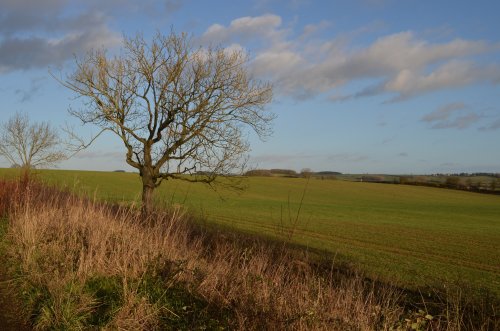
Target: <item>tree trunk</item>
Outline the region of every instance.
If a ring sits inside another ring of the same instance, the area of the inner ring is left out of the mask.
[[[147,217],[151,215],[154,207],[153,195],[155,187],[155,181],[151,175],[147,172],[143,172],[142,175],[143,190],[142,193],[142,213],[143,217]]]
[[[29,166],[23,166],[21,169],[20,177],[20,181],[23,190],[27,189],[31,181],[31,170]]]

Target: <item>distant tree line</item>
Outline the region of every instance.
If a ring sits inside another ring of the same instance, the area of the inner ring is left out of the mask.
[[[500,177],[496,174],[480,173],[475,174],[468,174],[438,175],[438,174],[430,176],[399,176],[399,184],[410,185],[424,186],[444,188],[463,190],[481,193],[500,194]],[[478,176],[492,178],[488,181],[484,181],[473,180],[474,177],[480,177]]]
[[[253,169],[245,172],[245,176],[258,176],[265,177],[278,176],[292,178],[307,178],[314,177],[324,179],[331,178],[335,178],[336,175],[340,175],[343,173],[332,171],[323,171],[315,172],[308,168],[304,168],[299,172],[289,169]]]
[[[273,174],[279,174],[287,176],[296,176],[297,174],[298,173],[294,170],[288,169],[270,169],[270,173]]]
[[[470,173],[460,172],[462,173],[453,173],[447,174],[439,173],[430,175],[432,176],[443,177],[447,176],[464,177],[491,177],[500,178],[500,173],[479,172]]]
[[[400,176],[394,175],[367,174],[363,175],[342,177],[343,180],[349,180],[372,183],[397,184],[423,186],[463,190],[481,193],[500,194],[500,174],[496,173],[460,173],[451,175],[443,174],[421,175],[404,175]],[[299,172],[289,169],[255,169],[247,171],[244,175],[249,176],[272,177],[272,176],[294,178],[338,179],[336,178],[343,173],[332,171],[324,171],[314,172],[308,168],[304,168]],[[488,179],[480,178],[477,177],[485,177]]]
[[[388,182],[385,178],[384,176],[376,175],[363,175],[362,177],[361,175],[360,181],[365,182],[383,183]]]

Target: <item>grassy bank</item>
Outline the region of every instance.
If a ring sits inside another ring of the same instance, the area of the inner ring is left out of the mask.
[[[17,287],[31,318],[31,323],[38,329],[85,329],[91,327],[138,330],[216,329],[257,330],[279,329],[302,330],[316,329],[329,330],[385,329],[406,325],[405,316],[412,322],[446,326],[449,322],[436,316],[418,322],[416,316],[406,314],[400,302],[402,292],[392,287],[366,282],[362,276],[338,271],[331,264],[329,271],[323,266],[315,266],[304,254],[274,243],[230,233],[208,232],[190,222],[180,209],[157,213],[146,225],[135,210],[90,201],[53,189],[32,184],[28,187],[15,187],[10,183],[0,183],[5,194],[1,200],[8,201],[10,258],[18,267],[15,276]]]
[[[278,242],[268,241],[227,231],[216,231],[199,226],[179,207],[157,213],[145,223],[135,209],[94,201],[36,183],[9,182],[0,182],[0,214],[9,216],[7,249],[10,262],[15,267],[15,287],[24,302],[31,323],[38,329],[86,329],[94,327],[105,329],[164,330],[221,329],[250,330],[285,329],[294,330],[496,330],[500,325],[497,301],[490,297],[476,298],[460,288],[450,289],[444,292],[434,289],[432,293],[408,292],[393,286],[370,280],[357,270],[346,268],[325,256],[325,260],[311,259],[306,251],[292,249]]]
[[[500,197],[446,189],[328,180],[271,177],[267,178],[251,177],[243,182],[247,189],[241,192],[235,192],[222,189],[216,192],[202,185],[173,181],[164,182],[157,192],[161,204],[181,204],[211,224],[217,224],[256,234],[287,240],[312,249],[325,250],[335,255],[338,261],[351,264],[367,273],[370,277],[408,288],[436,287],[451,284],[478,289],[479,294],[483,288],[499,295],[500,288]],[[137,201],[141,189],[138,174],[127,173],[60,171],[40,171],[37,177],[48,182],[66,186],[107,201],[116,202]],[[15,171],[1,170],[3,176],[14,175]]]

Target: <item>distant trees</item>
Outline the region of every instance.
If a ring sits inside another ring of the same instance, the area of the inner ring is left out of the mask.
[[[333,176],[342,175],[342,173],[341,172],[333,171],[318,171],[320,172],[315,172],[316,175],[325,176]]]
[[[445,183],[446,187],[453,188],[459,188],[460,184],[461,184],[460,177],[456,176],[448,176],[445,181]]]
[[[253,169],[245,172],[246,177],[247,176],[257,176],[268,177],[273,176],[292,177],[298,177],[298,173],[294,170],[288,169]]]
[[[247,58],[242,52],[223,49],[193,49],[185,34],[177,35],[172,32],[168,35],[157,34],[149,43],[140,35],[135,38],[125,38],[121,54],[114,57],[107,56],[106,51],[91,51],[82,59],[76,61],[76,70],[61,83],[86,102],[86,107],[80,110],[69,111],[84,124],[92,124],[112,132],[122,140],[124,147],[124,158],[129,165],[139,170],[142,181],[142,207],[147,215],[151,209],[153,193],[163,180],[176,179],[198,182],[211,183],[217,175],[228,174],[241,167],[245,160],[244,156],[249,149],[244,129],[250,128],[260,136],[268,135],[273,115],[265,110],[264,106],[272,100],[272,88],[269,84],[260,82],[250,77],[246,66]]]
[[[265,177],[269,177],[273,175],[270,170],[264,169],[253,169],[245,172],[245,176],[256,176]]]
[[[491,189],[495,191],[496,190],[500,188],[500,178],[497,178],[496,181],[492,181],[491,185]]]
[[[497,174],[489,173],[482,173],[478,175],[465,173],[464,177],[460,174],[444,174],[424,175],[404,176],[400,176],[398,181],[395,181],[395,183],[410,185],[426,186],[433,187],[456,189],[484,193],[499,194],[498,187],[500,187],[500,180],[497,176]]]
[[[0,155],[7,159],[11,163],[13,167],[20,167],[28,170],[34,168],[40,168],[53,166],[66,158],[65,154],[60,148],[60,140],[56,129],[50,126],[49,122],[31,123],[27,115],[18,113],[1,125],[0,131]]]
[[[367,182],[382,183],[384,182],[384,178],[383,176],[373,175],[365,175],[361,176],[361,182]]]
[[[288,176],[297,176],[297,172],[295,170],[287,169],[270,169],[270,172],[273,174]]]
[[[310,178],[312,177],[324,179],[336,179],[336,176],[343,174],[335,171],[323,171],[315,172],[309,168],[303,168],[299,174],[295,170],[289,169],[284,169],[274,168],[272,169],[256,169],[250,170],[245,173],[246,176],[264,176],[262,177],[276,176],[296,178],[302,177],[303,178]]]
[[[301,177],[305,178],[309,178],[311,177],[313,173],[312,169],[308,168],[303,168],[300,173]]]

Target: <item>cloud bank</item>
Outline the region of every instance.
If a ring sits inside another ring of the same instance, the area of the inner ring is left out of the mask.
[[[0,74],[12,71],[45,68],[50,65],[60,65],[74,56],[85,52],[89,50],[102,47],[111,48],[119,44],[121,40],[121,33],[117,33],[110,27],[110,23],[117,17],[121,15],[146,15],[150,17],[164,17],[177,10],[183,3],[179,0],[158,1],[148,0],[138,2],[130,0],[117,0],[103,1],[91,0],[87,1],[55,0],[2,0],[0,15]]]
[[[300,99],[325,94],[333,101],[337,101],[383,94],[389,96],[388,102],[399,101],[440,90],[456,88],[479,83],[496,84],[500,83],[500,65],[496,63],[484,63],[477,59],[479,55],[495,53],[499,51],[499,45],[480,40],[456,39],[440,43],[433,43],[418,37],[413,31],[405,31],[380,37],[369,44],[361,46],[347,42],[343,36],[329,40],[314,39],[315,32],[328,27],[328,22],[321,22],[316,25],[309,25],[296,37],[289,28],[283,27],[282,18],[276,15],[267,14],[262,16],[237,18],[228,25],[214,24],[207,29],[201,39],[203,43],[252,45],[256,50],[251,65],[255,75],[273,80],[281,93]],[[340,94],[339,89],[351,83],[368,82],[366,86],[351,94]]]
[[[422,117],[422,121],[430,124],[432,129],[446,129],[450,128],[463,129],[467,128],[478,122],[482,117],[482,116],[474,112],[468,110],[468,106],[461,102],[454,103],[450,103],[442,106]]]

